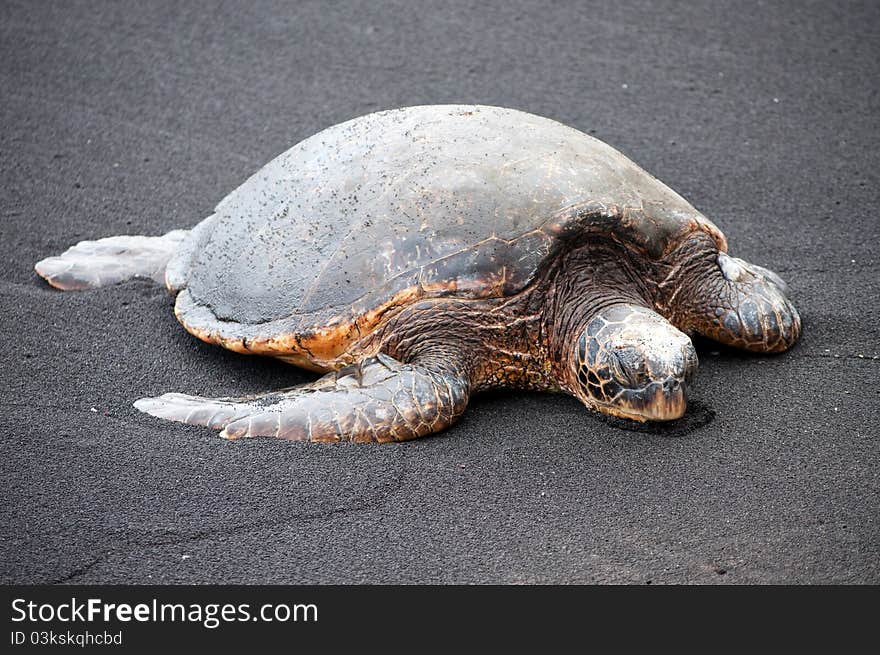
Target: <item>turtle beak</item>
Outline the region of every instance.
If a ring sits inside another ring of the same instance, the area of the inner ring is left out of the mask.
[[[641,422],[650,421],[668,421],[678,419],[684,415],[687,405],[687,390],[685,381],[670,377],[661,382],[653,382],[641,389],[634,390],[630,389],[625,390],[615,404],[609,407],[611,413],[617,416]]]

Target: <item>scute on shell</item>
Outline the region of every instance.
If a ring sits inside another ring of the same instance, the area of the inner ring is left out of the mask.
[[[183,288],[175,311],[186,328],[201,338],[241,351],[281,356],[322,370],[339,364],[350,341],[374,328],[387,312],[420,299],[449,296],[470,299],[509,296],[530,284],[546,259],[570,240],[589,233],[613,233],[656,258],[693,230],[707,231],[725,251],[722,233],[686,201],[607,144],[561,123],[512,109],[454,105],[413,107],[374,113],[323,130],[277,157],[220,202],[209,223],[198,226],[184,258],[170,264],[175,288]]]

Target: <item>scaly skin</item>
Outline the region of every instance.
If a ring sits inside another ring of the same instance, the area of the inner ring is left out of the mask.
[[[140,400],[134,405],[139,409],[157,416],[221,430],[221,436],[230,439],[258,436],[269,436],[297,441],[330,442],[346,441],[371,442],[405,441],[443,430],[454,422],[466,408],[469,391],[464,378],[453,368],[402,364],[383,353],[325,376],[312,383],[253,397],[208,399],[180,394],[166,394],[158,398]]]
[[[800,336],[801,324],[798,313],[786,296],[787,286],[774,272],[719,252],[709,246],[707,236],[695,234],[683,242],[676,252],[673,260],[680,268],[668,283],[660,285],[670,320],[687,332],[696,332],[730,346],[761,353],[776,353],[785,351],[795,343]]]

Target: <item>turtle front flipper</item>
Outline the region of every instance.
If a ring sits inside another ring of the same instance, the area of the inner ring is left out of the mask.
[[[422,362],[403,364],[388,356],[381,354],[327,375],[312,383],[248,398],[204,398],[173,393],[139,400],[134,404],[137,409],[161,418],[222,430],[221,437],[232,439],[243,437],[271,436],[291,440],[322,442],[354,441],[363,442],[405,441],[443,430],[457,420],[466,407],[469,393],[468,379],[451,363]]]
[[[797,311],[787,296],[788,288],[780,276],[768,269],[751,264],[705,245],[703,252],[697,252],[689,262],[688,269],[693,272],[678,291],[673,310],[675,323],[684,329],[696,332],[725,344],[755,352],[782,352],[791,347],[799,338],[801,331],[801,321]]]
[[[92,241],[81,241],[60,255],[43,259],[35,265],[35,271],[52,286],[62,290],[80,290],[108,286],[133,278],[148,278],[164,284],[166,266],[190,232],[189,230],[175,230],[161,236],[115,236]]]

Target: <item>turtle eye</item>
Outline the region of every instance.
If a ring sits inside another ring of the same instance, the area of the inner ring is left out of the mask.
[[[611,365],[612,371],[617,379],[631,387],[639,387],[643,386],[648,382],[648,378],[645,361],[640,352],[633,348],[621,348],[613,351],[611,359]]]

